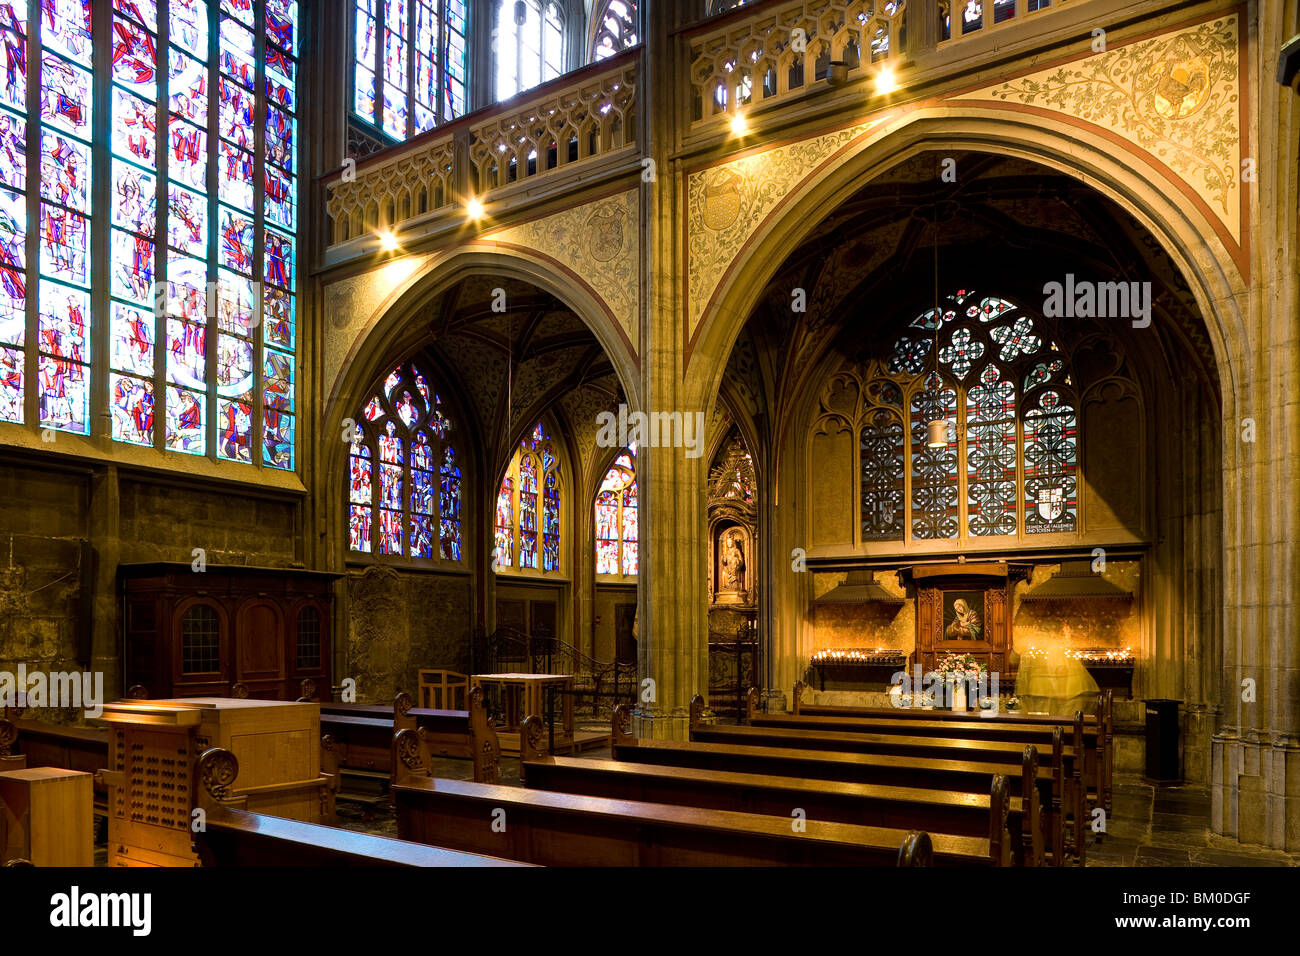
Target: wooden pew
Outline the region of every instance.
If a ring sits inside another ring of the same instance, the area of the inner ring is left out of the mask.
[[[1018,764],[1023,746],[1013,742],[980,740],[954,736],[944,737],[821,731],[794,728],[703,724],[700,719],[704,706],[703,697],[696,695],[690,707],[690,739],[695,742],[745,745],[952,760],[969,760],[1000,764]],[[1053,780],[1053,801],[1071,815],[1073,825],[1067,845],[1083,865],[1088,837],[1084,831],[1086,791],[1082,778],[1083,756],[1082,715],[1076,712],[1072,745],[1053,752],[1053,767],[1060,761],[1062,770]]]
[[[885,866],[909,859],[914,866],[923,860],[915,846],[903,853],[909,834],[903,830],[807,820],[804,832],[795,832],[790,818],[582,796],[443,779],[430,779],[393,787],[400,839],[545,865],[570,866],[734,866],[738,865],[829,866]],[[935,866],[995,866],[988,838],[930,835]]]
[[[1051,747],[1053,725],[1004,722],[976,718],[968,720],[921,720],[885,714],[866,716],[797,715],[754,715],[749,724],[754,727],[820,731],[839,733],[891,734],[903,736],[948,738],[1033,744],[1045,752]],[[1097,802],[1103,806],[1107,789],[1104,777],[1104,730],[1096,726],[1089,728],[1077,711],[1074,721],[1060,724],[1070,735],[1072,743],[1084,753],[1084,763],[1080,771],[1085,786],[1091,787]]]
[[[988,722],[1018,727],[1042,727],[1063,726],[1069,734],[1073,725],[1073,716],[1001,711],[995,715],[985,712],[959,712],[891,707],[879,708],[806,704],[801,700],[806,686],[800,680],[793,685],[792,712],[800,716],[849,717],[871,718],[884,717],[925,722]],[[1113,784],[1113,689],[1098,693],[1095,713],[1082,717],[1089,752],[1084,774],[1097,789],[1097,800],[1109,813],[1112,808]]]
[[[13,722],[0,715],[0,772],[15,770],[26,769],[26,757],[22,754],[13,752],[18,732]]]
[[[469,715],[467,711],[431,710],[413,707],[410,695],[402,692],[396,696],[393,705],[350,704],[330,703],[321,705],[322,733],[333,735],[339,748],[340,765],[346,773],[385,779],[393,773],[392,740],[395,732],[408,728],[423,727],[427,732],[427,741],[432,754],[467,759],[471,757]]]
[[[767,776],[566,757],[537,757],[522,764],[528,788],[606,798],[789,817],[798,809],[806,819],[903,829],[914,826],[935,833],[989,838],[992,854],[1006,865],[1042,865],[1043,855],[1041,820],[1037,819],[1037,788],[1030,784],[1033,822],[1022,813],[1023,799],[1011,796],[1007,777],[996,774],[990,793],[985,795]],[[1036,751],[1026,747],[1026,771],[1031,781],[1036,777]]]
[[[1011,773],[1004,764],[964,760],[910,757],[886,754],[853,753],[758,746],[694,743],[636,738],[630,734],[631,710],[623,705],[614,712],[612,757],[617,761],[754,774],[982,794],[990,791],[994,775]],[[1042,832],[1050,838],[1053,865],[1063,865],[1069,844],[1065,837],[1065,811],[1072,807],[1072,793],[1063,772],[1061,735],[1058,727],[1051,762],[1037,767],[1038,801],[1043,819]],[[1024,775],[1011,777],[1012,795],[1024,797]]]
[[[212,748],[199,757],[196,770],[198,802],[204,812],[204,826],[193,834],[192,846],[202,867],[266,866],[389,867],[493,867],[522,865],[516,862],[275,817],[236,808],[242,801],[232,795],[238,766],[230,752]]]
[[[495,729],[487,712],[482,687],[471,688],[469,696],[470,737],[475,782],[495,784],[499,781],[500,744]],[[433,751],[428,730],[424,727],[407,727],[396,732],[392,740],[393,764],[392,785],[400,785],[431,777],[433,772]],[[541,723],[538,719],[530,728],[532,739],[537,742]]]

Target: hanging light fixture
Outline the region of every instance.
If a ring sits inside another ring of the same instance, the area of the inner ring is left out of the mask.
[[[934,314],[935,334],[934,351],[935,375],[941,386],[942,382],[939,370],[939,332],[942,321],[942,314],[940,310],[938,234],[938,207],[937,202],[935,206],[934,267],[934,280],[935,302]],[[934,419],[927,424],[927,447],[934,449],[943,448],[948,445],[949,422],[945,419]]]

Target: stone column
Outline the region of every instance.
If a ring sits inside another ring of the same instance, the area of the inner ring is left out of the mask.
[[[1275,81],[1280,49],[1300,24],[1300,0],[1252,6],[1257,22],[1245,71],[1259,80],[1249,129],[1258,181],[1249,185],[1251,198],[1251,288],[1241,305],[1246,327],[1233,382],[1225,381],[1224,414],[1225,597],[1224,720],[1212,744],[1212,826],[1216,832],[1290,851],[1300,850],[1300,612],[1296,598],[1300,539],[1300,284],[1297,280],[1297,173],[1300,132],[1300,96]],[[1254,420],[1254,442],[1245,441],[1245,418]]]
[[[645,157],[653,163],[643,176],[641,213],[643,252],[642,312],[639,345],[645,413],[677,413],[690,420],[692,436],[698,441],[698,457],[690,457],[682,447],[643,447],[638,449],[640,512],[638,599],[638,675],[641,681],[636,732],[643,736],[685,738],[689,700],[697,693],[707,694],[707,606],[706,533],[707,435],[695,425],[706,421],[714,396],[704,394],[708,370],[699,356],[685,375],[680,293],[687,279],[678,273],[676,238],[680,207],[678,172],[672,156],[678,110],[675,85],[652,78],[685,76],[688,64],[679,61],[677,40],[672,36],[682,12],[676,4],[647,4],[644,63],[653,69],[639,87],[639,131]]]

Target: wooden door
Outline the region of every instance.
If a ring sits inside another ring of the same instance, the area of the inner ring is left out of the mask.
[[[235,679],[249,686],[250,696],[266,699],[275,699],[283,694],[279,683],[285,678],[284,661],[285,630],[281,609],[269,601],[256,599],[245,603],[238,613],[236,632]]]

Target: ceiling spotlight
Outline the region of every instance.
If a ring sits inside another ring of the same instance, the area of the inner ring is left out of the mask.
[[[876,78],[876,92],[880,95],[886,95],[893,92],[898,89],[899,85],[894,69],[891,65],[885,64],[878,72]]]
[[[743,114],[737,113],[732,118],[730,124],[730,128],[733,135],[738,136],[744,136],[748,129],[748,124]]]
[[[465,209],[467,217],[473,221],[477,221],[483,217],[485,209],[482,201],[477,198],[470,198],[466,204]]]
[[[384,230],[379,233],[380,248],[384,251],[390,252],[399,249],[399,244],[396,236],[391,230]]]

